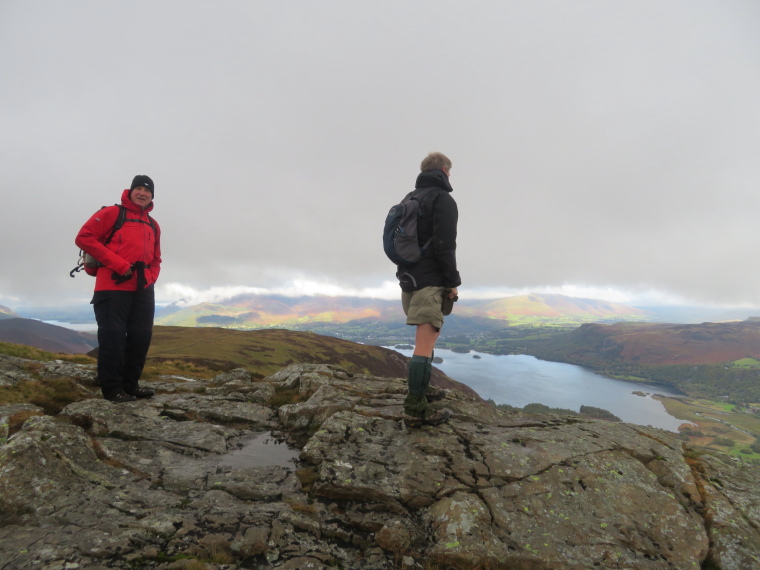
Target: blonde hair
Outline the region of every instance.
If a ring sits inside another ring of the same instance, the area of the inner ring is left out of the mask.
[[[430,152],[421,163],[421,172],[425,172],[431,170],[441,170],[450,171],[452,164],[451,160],[443,154],[439,152]]]

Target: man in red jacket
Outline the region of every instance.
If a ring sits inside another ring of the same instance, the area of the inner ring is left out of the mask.
[[[147,175],[136,175],[130,188],[123,191],[120,206],[116,205],[98,210],[82,227],[75,240],[77,246],[99,261],[92,303],[98,327],[98,381],[104,397],[110,401],[120,403],[153,396],[154,390],[138,386],[151,340],[155,308],[154,285],[159,275],[161,261],[159,225],[148,214],[153,209],[154,183]],[[123,225],[109,238],[123,208],[126,214]]]

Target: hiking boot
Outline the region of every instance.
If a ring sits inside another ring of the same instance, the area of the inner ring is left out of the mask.
[[[124,403],[138,400],[136,396],[130,395],[124,392],[117,392],[119,393],[104,397],[109,401],[117,403]]]
[[[423,425],[436,426],[440,425],[449,421],[451,414],[448,409],[444,409],[435,412],[423,418],[411,416],[405,414],[403,419],[406,426],[412,428],[421,428]]]
[[[447,390],[442,388],[430,386],[426,391],[425,396],[428,402],[438,401],[444,399],[447,395]]]
[[[139,387],[135,391],[127,392],[127,394],[133,396],[137,398],[149,398],[155,395],[155,391],[149,388]]]

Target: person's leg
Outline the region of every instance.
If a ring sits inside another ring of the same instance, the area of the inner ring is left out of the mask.
[[[402,294],[402,305],[407,315],[407,324],[416,326],[414,352],[409,364],[407,381],[408,387],[408,393],[404,403],[405,414],[411,419],[417,419],[424,423],[440,423],[448,419],[448,413],[436,412],[429,406],[427,394],[432,371],[432,357],[434,348],[443,320],[441,309],[443,287],[429,287],[418,291]],[[441,414],[441,418],[436,417]]]
[[[123,391],[123,386],[125,358],[127,321],[131,306],[132,296],[129,292],[121,291],[97,291],[94,295],[92,302],[98,327],[98,362],[97,366],[98,382],[104,397],[109,398]]]
[[[153,395],[153,390],[139,388],[138,383],[144,367],[152,336],[152,330],[155,310],[154,293],[153,286],[136,293],[134,302],[127,321],[125,358],[124,377],[124,392],[141,397],[149,397]]]
[[[435,344],[440,333],[439,329],[428,323],[417,325],[416,329],[414,355],[424,356],[432,360]]]

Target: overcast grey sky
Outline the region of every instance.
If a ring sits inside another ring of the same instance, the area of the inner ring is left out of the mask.
[[[534,290],[585,294],[632,302],[662,299],[677,302],[760,305],[760,4],[753,1],[433,1],[111,1],[0,0],[0,303],[12,307],[90,300],[92,278],[68,278],[78,253],[72,241],[81,224],[102,205],[114,204],[135,174],[149,174],[157,184],[154,215],[163,228],[164,266],[158,289],[160,301],[201,300],[235,289],[395,295],[394,268],[383,254],[379,238],[386,210],[412,188],[422,157],[436,149],[453,159],[452,182],[460,213],[458,256],[464,297]]]

